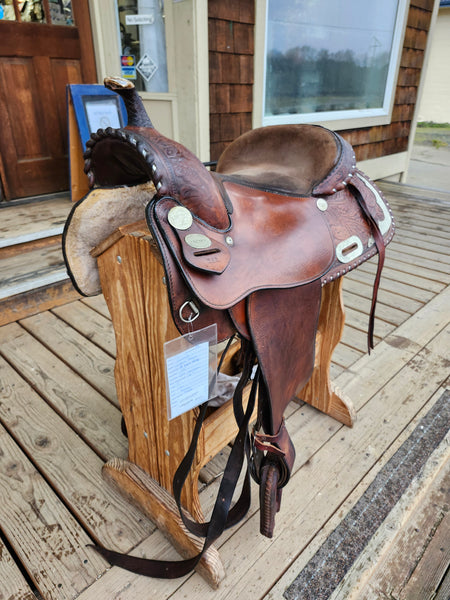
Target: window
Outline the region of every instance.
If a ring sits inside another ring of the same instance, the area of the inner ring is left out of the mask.
[[[164,0],[116,0],[117,12],[120,35],[121,62],[122,76],[132,80],[138,91],[159,92],[168,92],[168,81],[166,47]]]
[[[388,121],[392,104],[405,21],[407,0],[347,0],[343,3],[332,0],[267,0],[266,26],[264,63],[263,124],[314,122],[333,122],[334,129],[338,125],[335,121],[360,119],[349,126],[375,125]]]
[[[75,25],[73,17],[71,0],[48,0],[48,3],[42,0],[0,0],[0,21],[17,21],[23,23],[49,23],[53,25],[67,25],[71,26]]]

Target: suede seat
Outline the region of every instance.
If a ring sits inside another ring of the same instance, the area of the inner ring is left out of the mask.
[[[337,160],[341,155],[341,150],[345,149],[339,138],[327,129],[313,125],[282,125],[259,128],[245,133],[228,146],[219,159],[216,170],[222,174],[231,176],[265,188],[308,197],[317,193],[334,193],[332,189],[327,192],[318,192],[316,188],[337,165]],[[353,152],[348,151],[341,162],[346,172],[345,177],[355,168]]]

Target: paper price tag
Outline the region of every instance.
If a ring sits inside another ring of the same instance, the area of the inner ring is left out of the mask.
[[[193,408],[200,405],[215,396],[217,355],[216,345],[217,341],[217,328],[215,324],[199,331],[193,332],[164,344],[168,416],[170,420]]]

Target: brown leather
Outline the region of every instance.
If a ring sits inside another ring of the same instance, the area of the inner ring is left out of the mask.
[[[198,329],[204,328],[212,323],[216,323],[217,329],[218,341],[224,341],[233,335],[235,328],[228,312],[223,310],[217,310],[205,305],[201,304],[191,288],[188,287],[184,278],[180,277],[180,273],[174,256],[165,243],[159,230],[156,226],[152,228],[154,237],[158,244],[162,257],[172,317],[177,328],[181,332],[186,334],[189,330],[189,325],[188,320],[190,315],[189,302],[194,301],[196,306],[199,310],[198,315],[195,320],[195,328]],[[150,214],[148,214],[146,219],[150,220]],[[181,308],[186,305],[185,309]]]
[[[301,201],[297,198],[258,191],[235,183],[225,182],[225,186],[233,203],[232,226],[225,232],[218,231],[194,217],[195,231],[201,231],[213,241],[213,246],[220,245],[226,247],[230,256],[229,264],[220,277],[216,276],[215,262],[220,259],[220,253],[198,257],[197,264],[193,265],[185,258],[178,236],[189,234],[190,229],[179,233],[168,223],[168,212],[178,204],[170,198],[164,198],[154,204],[154,210],[148,212],[150,226],[159,228],[184,277],[197,296],[204,304],[217,309],[229,308],[254,291],[261,289],[294,287],[320,278],[330,267],[334,258],[334,245],[327,223],[313,202]],[[226,237],[232,237],[232,246],[226,243]],[[210,260],[213,266],[209,267]]]
[[[132,113],[131,125],[123,130],[101,130],[92,137],[86,156],[86,171],[93,185],[132,185],[151,179],[157,190],[146,211],[148,225],[161,251],[174,321],[182,334],[217,321],[220,339],[225,339],[236,329],[241,336],[245,355],[245,368],[234,403],[236,419],[240,426],[246,421],[239,398],[256,356],[258,366],[252,389],[253,395],[258,385],[258,422],[250,443],[240,430],[238,455],[246,448],[254,478],[263,482],[261,532],[272,536],[275,511],[279,509],[282,488],[288,482],[296,454],[283,420],[285,408],[297,390],[307,383],[314,365],[314,345],[321,298],[321,286],[343,275],[378,252],[380,259],[374,294],[375,298],[386,245],[393,236],[394,226],[390,209],[375,184],[357,169],[352,147],[337,134],[321,127],[308,125],[288,125],[261,128],[243,135],[230,145],[219,160],[216,174],[210,173],[194,155],[181,145],[161,135],[144,118],[137,95],[125,90],[120,91]],[[209,544],[213,531],[222,531],[230,516],[221,509],[220,523],[214,519],[205,527],[192,526],[192,531],[205,533]],[[170,210],[181,206],[190,211],[188,223],[178,227],[169,216]],[[231,466],[226,475],[237,479],[239,473]],[[226,506],[232,501],[226,494]],[[372,334],[373,314],[369,329]]]
[[[278,486],[279,472],[276,465],[267,460],[261,470],[260,489],[260,533],[266,537],[272,538],[275,524],[275,516],[279,509],[281,497],[281,490]]]
[[[333,193],[342,187],[356,167],[354,152],[346,141],[322,127],[313,125],[280,125],[255,129],[246,133],[230,144],[221,156],[217,165],[217,171],[224,174],[251,184],[288,193],[307,196]]]
[[[169,195],[177,198],[200,218],[222,230],[229,226],[228,212],[213,177],[194,154],[182,145],[165,137],[154,129],[138,127],[128,127],[123,130],[100,130],[91,136],[92,141],[87,143],[85,170],[91,182],[101,186],[116,185],[135,185],[149,180],[153,182],[160,196]]]

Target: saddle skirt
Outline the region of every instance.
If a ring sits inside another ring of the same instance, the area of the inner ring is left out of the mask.
[[[279,508],[282,488],[287,484],[296,453],[282,418],[287,404],[307,382],[314,366],[314,348],[322,286],[344,275],[378,253],[379,260],[369,325],[369,345],[372,345],[374,308],[385,248],[394,235],[394,221],[388,204],[376,184],[357,168],[353,149],[339,134],[316,125],[285,125],[259,128],[245,134],[229,145],[218,161],[216,172],[209,171],[187,148],[155,131],[132,84],[109,77],[104,83],[123,97],[130,117],[127,128],[98,130],[87,143],[85,170],[92,186],[108,187],[154,185],[155,193],[145,207],[146,221],[163,259],[172,317],[181,334],[216,322],[220,341],[239,333],[245,351],[243,380],[235,397],[235,415],[243,432],[241,454],[249,457],[249,472],[261,486],[261,533],[272,536],[275,514]],[[88,280],[81,265],[71,257],[80,231],[75,216],[90,196],[74,207],[64,234],[68,271],[83,293],[100,292],[95,285],[82,289],[80,282]],[[258,386],[258,416],[256,428],[251,437],[245,432],[249,417],[239,405],[239,396],[254,363],[259,365],[254,387]],[[125,565],[115,554],[99,549],[112,563]],[[227,513],[221,526],[212,528],[220,531],[234,520]],[[212,542],[211,533],[205,533],[205,546]]]

